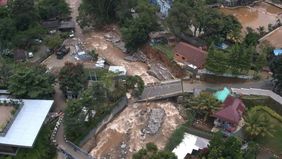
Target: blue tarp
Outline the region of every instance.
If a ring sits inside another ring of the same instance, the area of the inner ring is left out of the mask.
[[[214,93],[214,97],[219,101],[224,102],[226,98],[230,95],[230,90],[229,89],[225,87],[223,90],[218,91]]]
[[[277,49],[273,50],[274,55],[277,56],[282,55],[282,49]]]

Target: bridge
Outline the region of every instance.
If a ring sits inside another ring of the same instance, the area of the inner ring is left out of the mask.
[[[282,104],[282,97],[271,91],[272,86],[269,80],[252,82],[243,83],[235,84],[211,84],[199,82],[193,83],[190,81],[185,81],[181,82],[181,80],[174,80],[170,81],[165,81],[160,83],[150,84],[146,86],[138,102],[142,102],[151,101],[169,98],[178,96],[182,94],[182,91],[186,93],[195,93],[200,92],[197,90],[216,89],[222,89],[223,87],[227,87],[231,89],[233,93],[245,95],[252,95],[267,96],[271,98],[281,104]],[[183,91],[182,88],[182,84],[183,86]]]

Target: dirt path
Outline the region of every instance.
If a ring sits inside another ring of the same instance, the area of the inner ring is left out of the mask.
[[[119,116],[110,123],[107,126],[97,137],[97,146],[92,150],[90,154],[98,158],[106,157],[110,157],[116,159],[123,158],[131,158],[133,153],[137,151],[143,147],[149,142],[153,142],[161,149],[163,149],[166,143],[168,138],[176,127],[184,122],[174,104],[170,102],[157,102],[155,103],[136,103],[127,107]],[[161,108],[165,111],[165,115],[164,120],[159,131],[155,135],[151,135],[142,133],[142,130],[146,127],[148,120],[149,113],[152,108]]]

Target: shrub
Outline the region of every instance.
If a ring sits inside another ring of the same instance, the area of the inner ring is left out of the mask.
[[[170,151],[172,151],[175,147],[181,143],[184,137],[184,135],[187,129],[187,126],[184,124],[180,126],[176,129],[175,130],[172,134],[168,140],[167,144],[166,142],[165,150]]]

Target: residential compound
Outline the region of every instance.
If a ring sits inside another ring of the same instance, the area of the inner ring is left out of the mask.
[[[32,148],[34,144],[40,130],[53,104],[53,100],[17,100],[4,98],[0,98],[0,107],[1,113],[4,113],[7,108],[13,106],[8,106],[11,101],[15,102],[19,102],[19,104],[15,110],[15,112],[5,125],[2,124],[3,128],[0,132],[0,155],[13,155],[13,156],[17,154],[18,149],[23,148]],[[4,123],[5,116],[0,117],[0,123]]]

